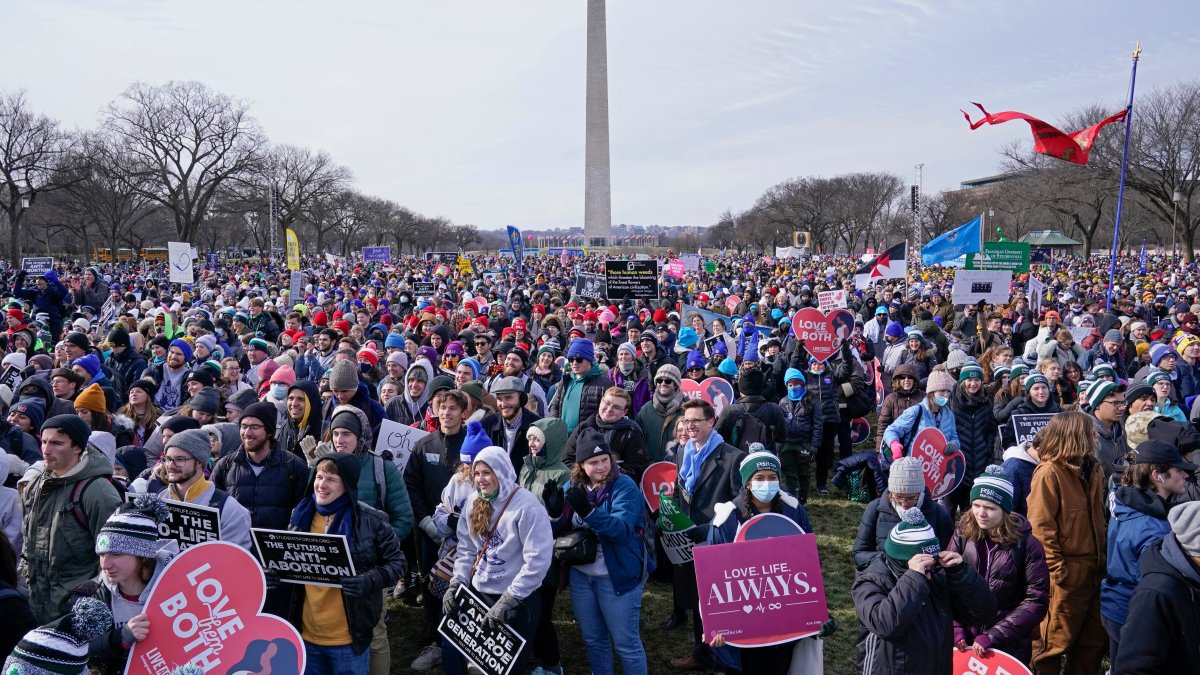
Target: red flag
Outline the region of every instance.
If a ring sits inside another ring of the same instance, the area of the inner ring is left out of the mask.
[[[981,104],[973,102],[983,113],[984,117],[973,123],[967,111],[961,111],[974,131],[985,123],[992,125],[1014,120],[1024,120],[1029,124],[1033,132],[1035,152],[1086,166],[1091,146],[1100,130],[1107,125],[1124,119],[1127,111],[1123,110],[1090,127],[1068,134],[1041,120],[1020,112],[1010,111],[993,114],[987,112]]]
[[[907,256],[907,243],[906,241],[893,246],[860,267],[855,272],[855,286],[860,289],[868,287],[877,280],[902,278],[906,278]]]

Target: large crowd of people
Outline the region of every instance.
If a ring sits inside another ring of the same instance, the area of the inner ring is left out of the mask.
[[[514,672],[563,673],[566,661],[553,615],[564,590],[587,652],[574,671],[648,673],[640,610],[650,574],[673,584],[673,612],[659,630],[692,633],[669,666],[678,670],[759,673],[817,672],[822,635],[761,648],[738,648],[702,626],[693,562],[670,563],[638,481],[650,464],[667,461],[678,468],[673,494],[696,546],[726,544],[753,515],[775,512],[810,533],[809,499],[853,499],[867,504],[852,549],[859,673],[950,673],[953,653],[1005,651],[1037,673],[1133,673],[1200,673],[1200,499],[1193,453],[1200,448],[1200,269],[1167,259],[1120,258],[1110,287],[1108,261],[1061,256],[1014,277],[1006,303],[955,305],[954,268],[910,266],[910,276],[855,289],[856,257],[779,258],[722,253],[678,277],[661,268],[658,297],[631,301],[576,295],[578,273],[603,273],[605,256],[564,254],[515,260],[479,255],[458,264],[406,255],[387,263],[305,258],[301,291],[293,296],[287,267],[233,260],[195,269],[195,284],[172,283],[166,267],[143,262],[87,267],[65,260],[41,275],[9,270],[0,279],[7,328],[0,336],[0,437],[5,479],[0,495],[0,642],[6,673],[41,672],[47,662],[122,673],[131,648],[152,631],[145,602],[178,543],[159,538],[167,501],[217,508],[222,539],[252,551],[251,528],[344,534],[356,572],[337,587],[285,584],[269,570],[264,611],[289,619],[302,635],[308,673],[389,673],[396,667],[464,674],[474,668],[436,628],[469,589],[489,606],[485,622],[506,624],[526,640]],[[792,329],[793,316],[828,290],[846,290],[848,320],[825,360]],[[924,429],[935,429],[966,462],[959,487],[935,500],[912,445]],[[424,622],[403,631],[421,650],[414,662],[393,665],[385,609],[391,597],[422,607]],[[375,443],[385,422],[424,431],[402,468]],[[1018,434],[1013,417],[1053,414],[1032,438]],[[720,385],[698,399],[684,391],[713,379]],[[875,423],[855,446],[859,417]]]

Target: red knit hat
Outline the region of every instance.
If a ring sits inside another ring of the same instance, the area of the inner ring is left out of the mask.
[[[341,320],[333,322],[333,328],[338,331],[344,336],[349,334],[351,327],[350,321],[345,320]]]
[[[357,356],[358,360],[368,362],[372,367],[376,367],[378,363],[378,354],[372,349],[368,347],[364,347],[358,351]]]
[[[313,326],[321,326],[323,327],[328,325],[328,316],[326,312],[322,310],[315,313],[313,319]]]
[[[514,330],[527,331],[527,322],[523,319],[517,319],[513,321],[512,328]]]
[[[654,323],[665,323],[667,319],[667,314],[665,309],[660,308],[655,310],[652,316]]]

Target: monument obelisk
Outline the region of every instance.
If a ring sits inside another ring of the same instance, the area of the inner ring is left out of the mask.
[[[584,246],[602,248],[610,245],[612,236],[609,140],[605,0],[587,0],[586,91],[585,118],[585,193]]]

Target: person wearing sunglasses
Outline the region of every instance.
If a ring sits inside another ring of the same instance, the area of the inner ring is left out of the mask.
[[[649,402],[636,411],[636,420],[642,430],[646,445],[646,453],[651,463],[665,460],[667,446],[672,442],[677,420],[681,418],[684,399],[681,387],[681,374],[678,368],[668,363],[660,368],[654,380],[653,393]]]
[[[574,338],[570,342],[566,356],[568,367],[557,387],[553,398],[550,403],[548,417],[562,418],[567,425],[569,432],[573,432],[580,422],[598,413],[601,400],[606,390],[613,386],[613,382],[605,375],[596,361],[594,345],[591,341],[584,338]]]

